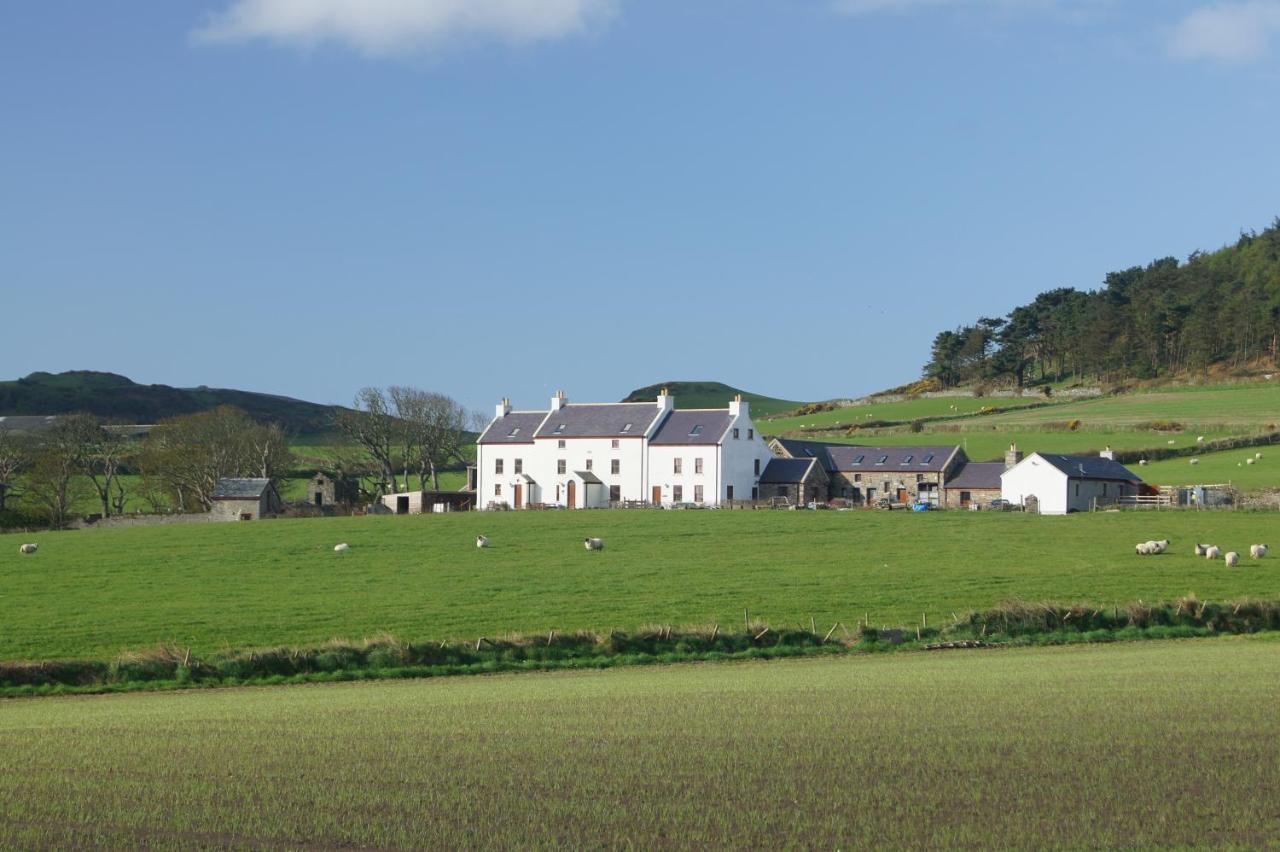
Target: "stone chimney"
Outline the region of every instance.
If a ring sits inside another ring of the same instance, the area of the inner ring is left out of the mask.
[[[660,412],[665,412],[673,410],[674,406],[674,398],[669,394],[668,389],[664,387],[659,392],[656,399],[657,406]]]
[[[509,414],[511,410],[511,406],[509,398],[504,397],[496,407],[496,417],[500,419]]]
[[[558,411],[563,408],[567,401],[563,390],[557,390],[551,400],[550,411]]]
[[[1099,453],[1099,457],[1104,459],[1113,460],[1114,462],[1114,453],[1109,445],[1104,448],[1104,450]]]
[[[744,416],[749,416],[749,403],[743,400],[742,394],[737,394],[729,404],[728,408],[730,415],[734,417]]]
[[[1005,455],[1005,466],[1006,470],[1010,469],[1017,465],[1023,458],[1023,454],[1018,448],[1016,443],[1012,443]]]

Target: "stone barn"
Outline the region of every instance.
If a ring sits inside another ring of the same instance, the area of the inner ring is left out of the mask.
[[[823,466],[814,458],[774,458],[767,463],[760,477],[758,497],[762,500],[772,500],[784,498],[791,504],[802,505],[812,502],[826,502],[829,486],[829,478]]]
[[[307,492],[308,502],[316,507],[321,508],[334,505],[337,501],[337,485],[335,480],[320,471],[310,480]]]
[[[212,507],[210,513],[214,520],[254,520],[279,513],[284,505],[275,487],[268,478],[224,478],[217,482],[212,497]]]

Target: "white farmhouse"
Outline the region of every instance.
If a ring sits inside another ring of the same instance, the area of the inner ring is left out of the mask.
[[[1088,456],[1033,453],[1004,472],[1000,477],[1002,498],[1014,504],[1038,506],[1039,513],[1057,515],[1089,510],[1097,498],[1098,504],[1110,504],[1126,496],[1133,496],[1140,492],[1142,480],[1114,459],[1108,450],[1099,456]]]
[[[715,506],[727,500],[758,499],[759,476],[773,455],[757,433],[746,402],[739,397],[723,409],[674,409],[674,398],[663,391],[654,402],[632,403],[573,404],[559,391],[546,411],[515,411],[504,398],[477,443],[477,508],[526,508],[533,506],[596,508],[627,501],[664,505],[689,503]]]

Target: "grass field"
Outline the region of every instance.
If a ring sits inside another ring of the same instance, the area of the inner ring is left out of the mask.
[[[541,848],[545,847],[834,848],[1263,847],[1280,835],[1280,713],[1280,645],[1272,638],[1237,639],[634,669],[605,672],[27,700],[8,703],[0,714],[0,836],[17,848],[216,847]]]
[[[1108,604],[1176,598],[1192,591],[1204,599],[1280,598],[1280,559],[1231,569],[1189,555],[1195,540],[1245,552],[1252,542],[1276,543],[1274,513],[1134,513],[1041,517],[1010,513],[751,512],[639,510],[342,518],[25,534],[42,546],[36,557],[19,556],[13,535],[0,550],[0,659],[109,658],[125,648],[142,649],[164,642],[206,651],[370,636],[386,631],[408,640],[455,639],[557,630],[632,628],[648,623],[740,625],[744,609],[779,626],[841,620],[852,626],[868,614],[873,624],[938,623],[956,613],[1014,598]],[[1134,556],[1133,542],[1166,536],[1174,541],[1173,552],[1155,559]],[[606,551],[588,554],[580,544],[586,534],[605,537]],[[473,539],[480,531],[492,537],[493,547],[478,552]],[[331,549],[344,540],[352,549],[342,555]]]
[[[830,428],[844,428],[870,420],[909,422],[914,419],[928,417],[961,417],[965,415],[976,415],[984,406],[999,409],[1018,406],[1026,406],[1053,401],[1029,396],[1024,398],[966,397],[949,397],[909,399],[893,402],[865,404],[795,417],[776,417],[761,421],[761,430],[772,434],[789,432],[803,427]]]
[[[1178,458],[1152,463],[1140,469],[1143,477],[1149,481],[1169,485],[1219,484],[1228,483],[1244,491],[1252,491],[1280,488],[1280,446],[1271,447],[1264,446],[1221,451],[1199,455],[1198,465],[1191,465],[1188,458]],[[1245,460],[1253,457],[1259,451],[1264,457],[1251,466]]]

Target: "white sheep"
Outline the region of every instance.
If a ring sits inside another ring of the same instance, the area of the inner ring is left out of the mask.
[[[1249,458],[1247,459],[1246,460],[1246,464],[1251,466],[1255,464],[1257,459],[1253,458]]]
[[[1135,550],[1137,555],[1152,555],[1154,551],[1150,542],[1142,542],[1135,545]]]
[[[20,545],[19,554],[33,554],[37,552],[38,548],[38,544],[34,543],[27,543]]]
[[[340,543],[334,546],[334,552],[344,552],[349,550],[349,544],[345,543]]]
[[[1169,445],[1173,445],[1175,444],[1175,440],[1171,439],[1167,441],[1168,446]]]
[[[476,547],[480,549],[487,548],[490,542],[486,536],[482,535],[478,535],[476,539]]]
[[[1225,561],[1226,567],[1230,568],[1237,567],[1239,560],[1239,553],[1233,551],[1225,554]]]
[[[1215,560],[1221,556],[1222,552],[1218,546],[1214,545],[1210,545],[1205,550],[1204,554],[1207,560]]]
[[[1268,546],[1264,544],[1255,544],[1250,546],[1250,556],[1254,559],[1261,559],[1268,553]]]
[[[1259,461],[1262,457],[1262,453],[1260,451],[1255,453],[1255,459],[1259,459]]]
[[[599,551],[604,549],[604,541],[600,538],[584,538],[584,546],[587,551]]]
[[[1148,462],[1147,461],[1146,459],[1140,459],[1137,463],[1141,466],[1146,466]]]
[[[1205,442],[1205,437],[1203,436],[1198,436],[1196,440],[1198,442],[1196,443],[1201,443],[1201,444]]]
[[[1190,465],[1198,465],[1200,460],[1197,458],[1193,458],[1189,461]]]
[[[1194,555],[1198,557],[1204,555],[1208,547],[1208,545],[1197,543],[1194,546]]]

